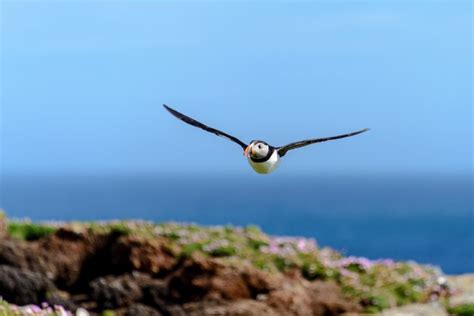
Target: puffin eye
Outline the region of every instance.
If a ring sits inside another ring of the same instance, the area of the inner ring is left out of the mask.
[[[259,143],[258,148],[261,149],[262,147],[261,143],[260,145]]]

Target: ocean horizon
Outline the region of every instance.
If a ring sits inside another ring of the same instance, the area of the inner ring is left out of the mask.
[[[33,220],[84,220],[141,219],[157,222],[177,221],[197,223],[207,225],[233,225],[237,226],[256,225],[269,234],[299,236],[315,238],[320,246],[329,246],[349,255],[414,261],[440,266],[445,273],[452,274],[474,272],[474,235],[473,224],[472,175],[332,175],[298,176],[235,176],[139,174],[130,175],[96,174],[92,175],[3,175],[1,185],[0,208],[4,209],[10,218],[29,218]]]

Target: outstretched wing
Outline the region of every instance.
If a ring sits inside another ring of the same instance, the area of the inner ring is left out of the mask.
[[[290,150],[306,146],[311,144],[323,142],[333,140],[349,137],[354,136],[360,134],[369,130],[368,128],[346,134],[329,137],[313,139],[305,140],[291,143],[281,147],[277,148],[278,154],[282,157]]]
[[[164,104],[163,105],[167,111],[169,111],[172,115],[186,123],[191,125],[197,127],[214,134],[228,139],[238,144],[244,149],[248,146],[246,144],[237,138],[226,133],[210,127],[203,124],[190,117],[187,116],[171,108]]]

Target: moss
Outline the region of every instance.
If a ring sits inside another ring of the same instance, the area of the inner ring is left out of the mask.
[[[358,273],[364,273],[365,271],[361,266],[360,264],[356,263],[351,263],[345,268],[349,271],[355,272]]]
[[[266,246],[268,245],[268,241],[267,243],[266,241],[257,239],[249,238],[248,242],[248,246],[252,249],[255,250],[259,250],[261,247]]]
[[[384,296],[370,296],[369,299],[370,305],[366,308],[366,312],[377,312],[390,307],[390,305],[387,300]]]
[[[218,257],[223,257],[232,256],[236,254],[236,250],[235,247],[231,246],[224,246],[213,250],[210,254],[213,256]]]
[[[193,253],[197,251],[201,251],[203,247],[203,245],[199,243],[191,243],[189,244],[188,244],[183,247],[181,255],[186,256],[191,256],[192,254]]]
[[[115,235],[122,236],[126,236],[131,234],[132,233],[131,229],[124,224],[122,223],[116,223],[118,224],[113,224],[110,228],[110,233]]]
[[[271,271],[272,269],[272,264],[270,264],[266,258],[260,257],[256,257],[252,262],[253,266],[254,266],[259,269],[267,271]]]
[[[290,268],[295,267],[295,263],[292,261],[285,258],[283,258],[279,256],[274,256],[273,261],[273,263],[278,270],[282,272],[284,272],[288,270]]]
[[[322,266],[314,262],[306,262],[302,268],[302,274],[306,279],[310,280],[323,279],[321,280],[327,279],[328,276],[326,272],[328,272]]]
[[[397,301],[397,305],[403,305],[408,304],[414,302],[420,301],[422,297],[421,293],[417,291],[417,287],[407,282],[408,283],[404,283],[396,285],[393,290],[394,293]]]
[[[463,316],[470,316],[474,315],[474,304],[464,304],[466,305],[461,305],[454,307],[447,308],[450,315]]]
[[[37,240],[53,233],[57,230],[57,228],[49,226],[35,224],[31,223],[13,222],[8,222],[8,231],[9,235],[15,238],[30,241]]]

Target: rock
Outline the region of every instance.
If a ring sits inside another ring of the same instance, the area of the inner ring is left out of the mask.
[[[287,281],[279,288],[271,292],[262,300],[278,312],[277,313],[283,315],[340,315],[344,313],[354,313],[360,311],[360,306],[355,302],[353,302],[344,296],[340,288],[336,283],[330,282],[324,282],[320,281],[310,282],[303,279],[295,279],[297,280]]]
[[[152,282],[147,275],[136,274],[134,275],[112,276],[102,277],[95,280],[90,283],[90,291],[89,295],[90,299],[96,302],[101,309],[113,309],[130,306],[139,301],[143,298],[142,283]]]
[[[88,311],[85,309],[81,307],[82,308],[78,308],[76,311],[76,316],[88,316],[90,315]]]
[[[267,284],[266,281],[260,280],[251,274],[249,270],[243,271],[236,267],[222,264],[217,260],[195,256],[194,257],[185,259],[176,271],[169,277],[168,288],[170,298],[179,303],[201,300],[201,299],[226,300],[251,298],[259,290]]]
[[[452,307],[470,304],[474,304],[474,274],[466,274],[462,275],[456,276],[451,276],[447,277],[447,282],[450,288],[454,290],[454,294],[449,301],[449,305]]]
[[[319,281],[310,282],[298,276],[290,278],[285,278],[280,274],[269,274],[250,266],[234,266],[222,263],[217,259],[212,259],[196,256],[183,260],[178,269],[171,274],[168,284],[168,295],[175,303],[182,304],[186,315],[191,309],[197,315],[207,315],[207,313],[219,315],[244,315],[252,310],[244,306],[242,302],[253,302],[257,315],[339,315],[346,312],[357,312],[361,310],[359,304],[346,298],[337,284]],[[214,305],[204,304],[187,304],[195,302],[204,302],[212,301]],[[159,297],[159,301],[162,306],[167,297]]]
[[[27,260],[28,248],[29,248],[27,243],[23,241],[12,240],[8,239],[0,239],[0,264],[12,266],[19,268],[28,269],[28,258]]]
[[[78,232],[66,228],[62,228],[54,233],[38,240],[29,242],[18,240],[0,239],[0,263],[44,274],[54,281],[60,288],[78,290],[88,288],[88,283],[95,278],[109,274],[122,274],[134,271],[140,271],[156,275],[163,274],[171,269],[175,263],[175,258],[162,239],[149,239],[111,234],[107,235],[93,234],[87,232]]]
[[[448,314],[442,305],[438,302],[427,304],[412,304],[390,309],[381,312],[381,316],[448,316]]]
[[[173,251],[168,248],[166,237],[148,238],[117,233],[104,234],[92,233],[88,229],[76,230],[71,226],[57,230],[52,234],[33,241],[24,241],[7,238],[0,239],[0,265],[7,265],[0,274],[0,295],[14,302],[25,304],[48,302],[52,304],[64,305],[74,311],[79,305],[95,313],[107,309],[114,309],[118,315],[168,315],[172,316],[201,315],[302,315],[336,315],[360,311],[360,305],[343,296],[339,285],[335,283],[305,280],[297,270],[286,273],[267,273],[241,261],[237,264],[227,258],[213,258],[196,255],[177,259]]]
[[[51,281],[41,274],[23,270],[16,268],[0,265],[0,296],[8,302],[19,305],[40,304],[45,301],[48,293],[56,290]]]
[[[0,244],[0,263],[40,273],[53,280],[60,288],[69,288],[74,286],[80,279],[84,280],[85,276],[83,267],[88,259],[97,251],[97,240],[88,236],[76,233],[63,229],[59,229],[55,234],[49,235],[39,240],[30,242],[15,240],[3,240]],[[94,271],[97,271],[100,266],[96,265]]]
[[[258,296],[263,295],[268,293],[272,290],[276,289],[281,286],[283,279],[281,276],[271,274],[258,269],[252,266],[240,266],[240,275],[243,280],[246,284],[250,292],[252,298],[256,299]]]
[[[284,314],[280,314],[270,307],[263,303],[253,300],[245,299],[247,300],[225,301],[217,303],[212,301],[196,302],[184,304],[180,310],[170,314],[172,316],[205,316],[209,315],[236,316],[287,316]]]
[[[161,316],[162,314],[158,311],[148,306],[140,304],[135,304],[137,305],[133,305],[127,309],[127,310],[124,314],[124,316]]]
[[[155,308],[163,314],[166,315],[170,314],[169,310],[170,308],[170,302],[168,302],[168,291],[166,282],[161,280],[154,280],[154,282],[150,284],[146,285],[142,287],[143,295],[142,302],[150,306]]]
[[[138,271],[155,275],[162,275],[171,270],[174,266],[176,262],[175,256],[167,246],[165,241],[159,238],[152,239],[133,236],[122,236],[116,243],[112,245],[109,251],[112,266],[115,272],[127,273],[133,271]]]
[[[312,311],[310,291],[294,282],[285,282],[280,288],[269,293],[267,297],[263,300],[266,304],[276,310],[281,315],[302,315],[300,316],[312,315]],[[305,282],[307,287],[309,282]]]
[[[345,297],[339,285],[333,282],[314,281],[310,284],[312,301],[311,302],[312,311],[313,315],[340,315],[346,313],[353,313],[360,312],[361,308],[359,304]]]
[[[55,291],[57,292],[52,293],[48,293],[47,298],[45,301],[46,302],[51,306],[58,305],[64,307],[66,310],[71,311],[75,311],[79,308],[78,307],[72,300],[67,292]]]
[[[97,250],[98,241],[85,234],[77,233],[73,231],[64,229],[59,229],[56,233],[40,240],[36,244],[38,253],[43,266],[38,268],[38,270],[47,271],[55,281],[58,286],[66,288],[74,287],[80,280],[86,278],[83,267],[85,263]],[[96,265],[96,270],[100,267]]]

